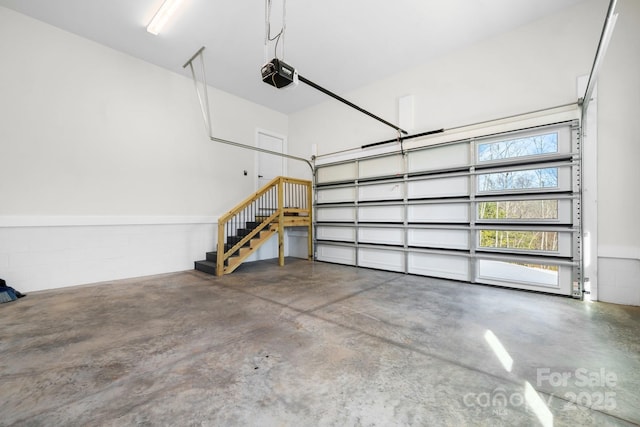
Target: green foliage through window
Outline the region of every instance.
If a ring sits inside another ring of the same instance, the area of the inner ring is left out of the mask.
[[[480,230],[480,247],[487,248],[517,249],[535,251],[558,252],[558,232],[540,231],[487,230]]]
[[[558,200],[522,200],[520,201],[508,200],[506,201],[479,202],[478,207],[478,219],[490,220],[495,219],[501,220],[506,219],[516,219],[533,220],[558,219]]]

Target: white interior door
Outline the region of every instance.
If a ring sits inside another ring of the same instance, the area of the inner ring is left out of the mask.
[[[266,153],[258,152],[257,155],[257,188],[260,188],[274,178],[286,174],[286,165],[284,157]],[[258,131],[257,136],[256,146],[268,150],[280,153],[286,153],[286,146],[284,137],[262,131]]]
[[[260,188],[276,177],[286,175],[286,167],[285,158],[272,154],[256,152],[256,169],[257,173],[256,180],[256,190]],[[256,135],[256,147],[279,153],[286,153],[286,141],[285,137],[265,131],[258,131]],[[249,261],[278,258],[278,238],[271,238],[268,242],[259,248],[257,252],[249,258]],[[288,244],[285,244],[285,248],[288,248]],[[272,212],[261,212],[269,214]]]

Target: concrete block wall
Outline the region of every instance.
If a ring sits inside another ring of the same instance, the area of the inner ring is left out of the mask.
[[[215,218],[174,218],[168,219],[140,218],[129,225],[120,217],[115,221],[96,221],[80,225],[65,225],[63,221],[53,224],[0,226],[0,276],[10,285],[22,292],[28,292],[148,275],[187,270],[192,269],[194,260],[203,259],[206,252],[214,249],[217,230]]]

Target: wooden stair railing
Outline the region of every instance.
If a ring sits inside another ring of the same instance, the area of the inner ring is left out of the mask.
[[[207,261],[199,261],[195,262],[195,268],[199,270],[214,273],[212,265],[215,261],[215,274],[219,276],[233,272],[240,264],[275,234],[278,233],[278,251],[279,265],[284,266],[284,228],[289,227],[299,227],[304,226],[308,228],[308,258],[312,260],[312,187],[310,181],[284,177],[276,177],[251,196],[246,199],[231,210],[219,218],[218,225],[217,252],[207,253]]]

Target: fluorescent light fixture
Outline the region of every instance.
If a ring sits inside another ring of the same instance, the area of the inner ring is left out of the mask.
[[[158,10],[146,28],[148,32],[154,35],[158,35],[161,30],[175,12],[183,0],[165,0],[161,7]]]

